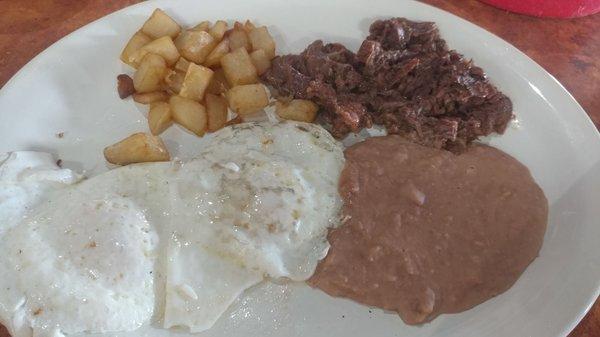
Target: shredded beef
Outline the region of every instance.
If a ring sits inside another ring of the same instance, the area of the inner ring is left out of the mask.
[[[278,95],[313,100],[320,106],[322,119],[330,125],[334,136],[341,137],[376,123],[384,125],[389,133],[401,135],[416,143],[437,148],[444,148],[459,152],[469,143],[478,138],[494,132],[503,133],[512,116],[512,104],[509,98],[488,81],[484,71],[455,51],[449,49],[435,24],[430,22],[415,22],[401,18],[375,21],[370,28],[370,34],[363,42],[356,54],[337,43],[326,44],[318,40],[309,45],[301,54],[280,56],[273,60],[271,69],[262,76],[264,82],[276,89]]]

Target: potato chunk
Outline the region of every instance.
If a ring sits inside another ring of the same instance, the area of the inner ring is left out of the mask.
[[[174,39],[181,31],[181,27],[170,17],[166,13],[160,9],[156,9],[150,17],[144,24],[142,27],[142,32],[154,39],[160,38],[164,36],[169,36]]]
[[[258,75],[261,75],[268,70],[271,66],[271,61],[269,57],[263,49],[259,49],[252,52],[250,55],[251,60],[257,71]]]
[[[180,58],[176,63],[174,66],[174,69],[181,72],[186,73],[190,64],[190,62],[184,58],[182,57],[180,57]]]
[[[140,49],[158,55],[164,58],[169,66],[173,65],[180,59],[180,55],[172,39],[168,35],[163,37],[155,40],[147,44]]]
[[[246,85],[236,86],[230,89],[226,94],[229,106],[233,111],[240,115],[249,115],[259,111],[268,105],[269,101],[265,87],[261,84],[252,84]]]
[[[133,35],[120,55],[120,59],[125,63],[137,69],[138,63],[133,62],[132,56],[139,50],[144,46],[152,41],[152,39],[141,31],[138,31]]]
[[[215,40],[216,41],[221,41],[223,38],[227,30],[228,26],[227,22],[220,20],[219,20],[208,31]]]
[[[227,54],[230,50],[229,45],[229,41],[228,39],[224,39],[215,47],[207,57],[204,64],[208,67],[215,67],[220,65],[220,61],[223,56]]]
[[[275,57],[275,51],[276,47],[275,42],[269,33],[266,27],[262,26],[254,29],[249,32],[248,35],[253,50],[257,50],[261,49],[264,50],[270,60]]]
[[[125,165],[133,163],[148,162],[166,161],[170,160],[170,155],[164,143],[159,137],[144,133],[136,133],[118,142],[105,148],[104,153],[105,159],[112,164]]]
[[[228,81],[231,86],[250,84],[256,83],[258,80],[258,76],[257,71],[252,62],[248,53],[245,48],[239,48],[225,55],[221,59],[221,65]]]
[[[220,68],[215,70],[211,82],[207,88],[206,92],[211,94],[218,95],[226,93],[229,88],[229,85],[225,76],[222,68]]]
[[[169,101],[173,120],[196,135],[201,136],[206,132],[207,124],[207,116],[205,108],[203,105],[193,100],[179,96],[172,96]]]
[[[284,119],[305,122],[312,122],[315,120],[318,110],[318,106],[314,102],[307,100],[298,99],[294,99],[287,103],[279,101],[276,102],[276,112],[278,116]]]
[[[185,77],[185,73],[178,71],[168,70],[164,80],[170,92],[175,94],[179,94]]]
[[[139,68],[139,66],[142,60],[148,53],[148,51],[143,49],[142,47],[135,52],[131,54],[129,58],[130,64],[133,68]]]
[[[243,28],[247,33],[256,28],[256,27],[250,20],[246,20],[246,21],[243,26]]]
[[[244,30],[240,29],[234,29],[229,31],[227,38],[229,39],[231,49],[234,50],[242,47],[246,49],[249,53],[252,49],[251,48],[251,44],[246,32]]]
[[[208,118],[208,131],[213,132],[218,130],[222,128],[225,124],[227,120],[228,114],[228,109],[227,100],[220,96],[210,94],[206,94],[205,100]]]
[[[174,42],[181,55],[189,61],[199,64],[203,63],[205,59],[210,53],[216,44],[213,37],[207,31],[197,31],[189,30],[181,33]]]
[[[170,126],[171,126],[173,122],[171,113],[170,104],[165,102],[159,102],[151,105],[148,115],[148,122],[150,131],[154,135],[159,135]]]
[[[143,104],[149,104],[162,101],[167,101],[169,97],[168,93],[164,91],[155,91],[157,92],[141,93],[134,93],[133,96],[133,100],[138,103]]]
[[[150,53],[148,53],[142,60],[139,67],[135,73],[133,78],[134,86],[137,93],[142,93],[158,91],[162,89],[162,81],[167,68],[165,60],[160,56]]]
[[[195,65],[197,64],[191,63],[189,67],[184,79],[180,92],[180,96],[191,99],[199,101],[203,99],[205,91],[209,84],[212,78],[213,74],[212,70],[203,66]]]
[[[209,30],[210,25],[210,21],[202,21],[191,29],[189,30],[202,31],[208,32]]]

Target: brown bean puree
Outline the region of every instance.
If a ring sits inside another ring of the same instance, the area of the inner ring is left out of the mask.
[[[460,155],[411,143],[396,135],[368,139],[345,150],[346,164],[341,176],[339,190],[344,202],[343,215],[346,220],[341,227],[330,231],[328,238],[332,248],[308,283],[333,296],[346,297],[364,304],[398,312],[407,324],[418,324],[431,320],[440,314],[462,312],[507,290],[536,257],[542,244],[547,222],[548,205],[544,194],[524,165],[500,150],[485,145],[474,145]]]

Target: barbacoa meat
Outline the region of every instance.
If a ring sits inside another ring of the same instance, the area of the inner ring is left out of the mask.
[[[318,40],[309,45],[301,54],[280,56],[273,60],[271,69],[263,75],[262,80],[275,89],[278,95],[315,101],[321,108],[321,115],[335,137],[340,138],[376,123],[384,125],[389,133],[402,135],[412,141],[423,145],[460,152],[473,140],[494,132],[503,133],[512,116],[512,105],[511,100],[489,82],[483,70],[455,51],[449,49],[435,24],[430,22],[415,22],[400,17],[387,20],[375,21],[370,28],[370,34],[363,42],[356,54],[337,43],[326,44]]]

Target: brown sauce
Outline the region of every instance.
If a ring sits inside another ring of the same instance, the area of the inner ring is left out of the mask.
[[[346,297],[361,303],[397,312],[407,324],[418,324],[431,320],[440,314],[462,312],[505,291],[512,286],[525,269],[536,257],[542,244],[547,222],[548,205],[544,194],[524,165],[500,150],[485,145],[475,145],[459,156],[446,151],[425,147],[409,142],[398,136],[370,138],[345,150],[346,164],[341,176],[339,189],[344,202],[343,215],[346,220],[341,227],[330,231],[328,238],[332,248],[308,283],[333,296]]]

